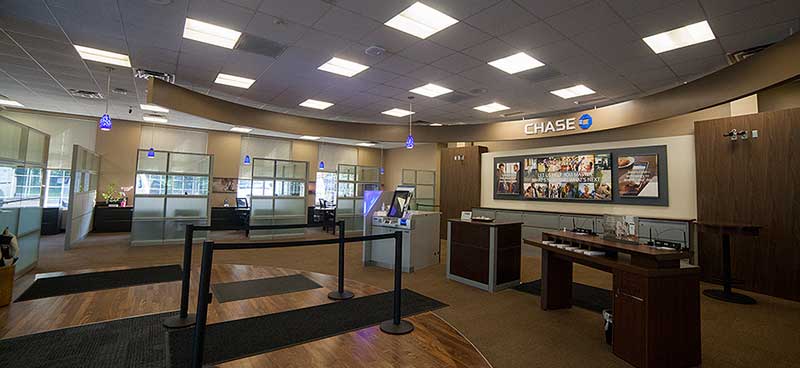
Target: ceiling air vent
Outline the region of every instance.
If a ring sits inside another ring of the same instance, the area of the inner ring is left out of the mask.
[[[763,50],[772,45],[773,44],[767,44],[750,48],[731,53],[727,54],[727,58],[730,65],[737,63]]]
[[[458,103],[472,98],[474,97],[470,95],[459,91],[453,91],[455,92],[445,94],[435,98],[451,103]]]
[[[247,33],[241,35],[235,48],[238,50],[244,51],[260,55],[276,58],[282,54],[286,48],[286,46],[277,42],[255,36]]]
[[[175,80],[175,75],[173,74],[143,69],[135,69],[134,76],[141,79],[148,79],[151,77],[159,79],[171,84],[174,84]]]
[[[77,89],[70,89],[68,90],[71,96],[89,99],[104,99],[103,95],[97,92]]]

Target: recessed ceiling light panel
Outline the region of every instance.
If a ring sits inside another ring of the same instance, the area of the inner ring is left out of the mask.
[[[657,54],[684,47],[704,42],[715,39],[715,36],[706,20],[696,23],[672,30],[643,38],[643,41]]]
[[[334,57],[319,67],[317,69],[344,76],[351,77],[369,68],[369,66],[364,65],[344,59]]]
[[[381,112],[383,114],[398,117],[404,117],[409,115],[414,114],[414,112],[402,109],[397,108],[393,108],[393,109]]]
[[[143,120],[147,122],[158,123],[167,123],[168,119],[162,116],[156,115],[143,115]]]
[[[233,132],[244,133],[248,133],[252,131],[253,130],[252,128],[240,127],[233,127],[229,130]]]
[[[408,8],[385,23],[385,25],[410,34],[420,38],[424,39],[458,22],[459,21],[443,13],[420,2],[416,2]]]
[[[582,84],[574,86],[549,92],[556,95],[564,99],[568,99],[582,96],[587,95],[593,94],[596,92]]]
[[[19,107],[23,107],[25,106],[16,101],[8,99],[2,98],[0,98],[0,105],[4,106]]]
[[[366,147],[371,147],[376,145],[375,143],[367,142],[363,142],[356,145]]]
[[[429,84],[410,90],[410,92],[414,93],[433,98],[441,95],[449,93],[454,91],[447,88],[433,84],[429,83]]]
[[[515,74],[524,71],[544,66],[545,64],[523,52],[519,52],[519,53],[499,59],[489,62],[488,64],[501,70],[509,74]]]
[[[492,103],[475,107],[474,108],[474,109],[488,113],[492,113],[496,112],[510,109],[510,108],[506,106],[496,102]]]
[[[328,102],[310,99],[307,99],[307,100],[299,104],[299,106],[307,107],[313,109],[324,110],[328,108],[334,104]]]
[[[218,46],[230,49],[234,48],[241,34],[241,32],[189,18],[187,18],[185,24],[183,36],[185,38]]]
[[[101,50],[83,46],[77,45],[74,46],[82,59],[126,67],[131,67],[130,59],[127,55]]]
[[[320,138],[319,136],[315,136],[303,135],[304,136],[300,136],[299,139],[308,140],[319,140]]]
[[[241,88],[248,89],[255,81],[255,80],[247,78],[230,75],[227,74],[219,73],[214,83],[221,84]]]
[[[143,110],[151,111],[161,113],[169,113],[169,109],[164,108],[156,105],[150,104],[140,104],[140,108]]]
[[[429,126],[434,127],[440,127],[444,125],[440,123],[432,123],[430,124],[429,125]]]

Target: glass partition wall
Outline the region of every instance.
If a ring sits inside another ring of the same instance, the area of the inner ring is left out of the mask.
[[[15,275],[21,275],[34,267],[38,263],[43,197],[43,177],[47,163],[48,153],[49,135],[11,120],[0,117],[0,232],[7,230],[17,237],[19,247],[18,260],[15,266]]]
[[[380,190],[380,176],[378,167],[339,164],[337,172],[338,173],[337,192],[337,220],[344,220],[347,231],[362,231],[364,224],[364,191]]]
[[[403,169],[401,181],[403,186],[410,186],[414,187],[414,193],[412,207],[417,210],[428,211],[435,211],[435,179],[436,173],[432,170]]]
[[[64,249],[69,250],[71,245],[81,240],[87,236],[92,226],[93,214],[97,193],[98,179],[100,164],[100,156],[94,152],[78,145],[74,145],[73,150],[70,177],[70,193],[68,203],[66,232],[64,244]]]
[[[154,151],[152,155],[146,150],[138,150],[135,190],[135,202],[131,235],[131,245],[149,245],[183,241],[185,224],[208,225],[210,221],[209,179],[213,168],[213,156],[205,154],[182,153],[163,151]],[[194,240],[203,240],[207,232],[194,232]]]
[[[270,225],[307,224],[306,185],[308,178],[308,163],[301,161],[253,158],[251,165],[252,179],[250,188],[251,192],[251,206],[250,225]],[[255,230],[250,232],[250,238],[262,238],[276,236],[299,235],[304,234],[304,229],[288,229],[286,230]]]

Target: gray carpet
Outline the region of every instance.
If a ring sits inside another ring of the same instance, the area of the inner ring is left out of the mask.
[[[124,319],[52,331],[0,340],[0,367],[19,368],[69,368],[73,367],[90,368],[164,368],[166,359],[164,334],[166,330],[162,325],[162,319],[178,312],[165,313]]]
[[[323,287],[301,274],[294,274],[296,275],[283,276],[233,282],[225,283],[219,283],[212,285],[213,292],[213,296],[221,303],[260,297],[276,295],[320,288]]]
[[[611,309],[613,304],[612,296],[610,290],[602,289],[579,283],[573,283],[572,297],[574,306],[600,313],[605,309]],[[541,296],[541,279],[537,280],[521,284],[514,287],[515,290]]]

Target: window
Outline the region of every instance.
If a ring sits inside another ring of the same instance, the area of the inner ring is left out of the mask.
[[[277,196],[303,196],[305,191],[305,184],[303,181],[285,180],[277,180],[275,184],[276,185],[275,194]]]
[[[70,170],[64,170],[60,169],[52,170],[47,170],[48,176],[45,199],[45,207],[66,207],[69,201],[70,173]]]
[[[208,195],[208,177],[204,176],[183,176],[169,175],[169,195]]]
[[[136,185],[135,192],[136,194],[153,195],[161,195],[165,194],[166,182],[166,175],[138,173],[136,177]]]
[[[331,204],[335,204],[336,198],[336,192],[337,174],[334,172],[328,172],[318,171],[316,178],[316,194],[315,203],[319,204],[320,198]]]
[[[239,178],[238,182],[237,193],[237,198],[251,198],[251,193],[252,183],[250,179],[244,178]],[[248,203],[250,202],[248,199]]]
[[[29,198],[41,196],[42,186],[42,168],[18,168],[15,170],[16,184],[16,198]]]

